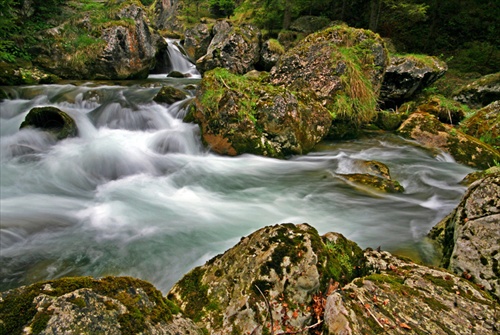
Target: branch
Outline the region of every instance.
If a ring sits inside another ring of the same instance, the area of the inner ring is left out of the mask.
[[[262,296],[263,297],[269,312],[271,324],[270,329],[271,335],[274,335],[274,324],[272,312],[271,307],[267,299],[263,293],[257,285],[255,285],[255,286]],[[221,79],[222,81],[222,78]]]

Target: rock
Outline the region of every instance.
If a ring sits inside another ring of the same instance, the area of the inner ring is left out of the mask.
[[[381,110],[377,112],[377,116],[373,123],[382,130],[393,131],[399,128],[405,118],[404,114],[398,111],[385,110]]]
[[[273,66],[277,63],[281,55],[283,55],[285,51],[283,46],[281,45],[279,41],[274,39],[271,39],[264,42],[261,47],[260,54],[259,67],[266,71],[270,71]]]
[[[400,105],[411,98],[417,93],[434,82],[445,74],[447,70],[447,65],[435,57],[423,55],[405,55],[403,56],[394,56],[390,57],[390,65],[387,67],[379,97],[384,108],[393,108]]]
[[[500,72],[484,76],[461,88],[458,91],[454,93],[453,99],[460,102],[468,105],[473,108],[480,108],[486,106],[495,101],[500,100]]]
[[[455,125],[459,124],[464,118],[468,109],[467,107],[453,100],[448,99],[443,96],[439,95],[433,95],[428,97],[417,106],[416,110],[420,112],[426,112],[434,115],[438,118],[440,122]]]
[[[433,115],[423,112],[417,112],[410,115],[408,119],[401,125],[397,132],[401,136],[415,140],[426,147],[439,149],[449,153],[457,162],[479,169],[486,169],[491,166],[495,165],[495,161],[500,161],[500,153],[495,149],[473,137],[465,134],[450,125],[443,124]]]
[[[460,130],[467,134],[479,139],[495,148],[495,149],[500,150],[500,100],[498,100],[481,109],[465,120],[460,125]]]
[[[182,73],[178,71],[171,71],[168,75],[167,77],[174,78],[185,78],[186,76]]]
[[[154,23],[156,27],[174,32],[178,32],[182,33],[185,29],[183,25],[178,18],[180,15],[179,11],[182,10],[183,5],[183,1],[175,0],[157,0],[154,4]]]
[[[293,90],[305,92],[315,98],[328,109],[333,118],[356,125],[371,121],[376,116],[376,101],[387,63],[387,54],[382,39],[374,33],[367,30],[351,28],[344,25],[338,25],[307,36],[299,45],[287,51],[272,70],[270,82]]]
[[[283,158],[287,156],[303,154],[311,150],[327,133],[331,120],[328,111],[316,102],[309,100],[306,96],[255,81],[244,76],[238,76],[230,73],[223,68],[206,72],[196,93],[195,107],[188,117],[187,121],[194,121],[200,125],[203,140],[216,153],[227,155],[236,155],[247,153],[279,158]]]
[[[0,293],[0,333],[5,334],[145,334],[163,334],[168,335],[181,334],[201,334],[200,330],[195,326],[193,322],[178,315],[178,307],[163,297],[161,293],[150,284],[140,280],[127,277],[108,277],[98,280],[87,277],[65,278],[43,282]]]
[[[155,62],[156,44],[150,32],[143,7],[133,2],[128,3],[115,3],[112,8],[107,9],[105,15],[109,15],[106,22],[95,26],[77,25],[73,22],[67,22],[58,27],[45,31],[40,38],[45,43],[40,43],[34,51],[38,56],[34,59],[35,64],[65,79],[142,79],[147,77]],[[88,15],[102,15],[104,9]]]
[[[46,106],[48,107],[40,107],[32,108],[25,118],[20,127],[20,129],[27,127],[33,127],[48,131],[56,136],[56,138],[60,140],[69,137],[74,137],[78,135],[78,129],[74,120],[66,113],[54,107]]]
[[[495,173],[500,173],[500,166],[493,166],[485,170],[475,171],[473,172],[468,174],[461,182],[461,184],[469,186],[470,185],[474,182],[480,179],[487,177],[487,175]]]
[[[259,53],[261,33],[259,29],[252,25],[248,24],[243,24],[239,26],[233,26],[227,21],[218,21],[213,29],[214,36],[207,50],[207,53],[196,61],[197,68],[202,73],[209,71],[218,67],[225,68],[236,74],[243,74],[254,69],[254,65],[259,61],[260,55]]]
[[[457,208],[431,231],[430,237],[438,241],[442,249],[443,256],[441,261],[441,265],[457,274],[473,281],[500,298],[500,273],[498,265],[500,258],[500,172],[494,172],[470,185]]]
[[[319,31],[325,28],[331,24],[331,22],[328,18],[324,17],[312,16],[301,16],[291,23],[290,30],[308,34]]]
[[[211,31],[206,24],[201,23],[197,25],[190,29],[187,29],[184,34],[184,43],[183,45],[186,52],[190,58],[196,60],[200,58],[206,54],[211,41],[213,36],[212,37]]]
[[[19,61],[16,63],[8,63],[4,61],[0,61],[0,86],[23,85],[46,84],[51,84],[57,82],[60,78],[35,66],[31,62]]]
[[[349,166],[349,174],[340,173],[338,176],[352,183],[377,189],[377,190],[390,193],[399,193],[404,192],[404,188],[396,181],[392,180],[389,169],[385,164],[377,161],[354,160]]]
[[[306,224],[283,224],[263,228],[244,238],[234,247],[193,270],[181,279],[169,292],[168,297],[177,303],[185,314],[194,320],[210,334],[269,334],[271,326],[274,330],[281,329],[296,331],[316,322],[316,314],[311,306],[314,299],[320,299],[318,292],[326,292],[331,280],[346,283],[356,276],[361,274],[359,265],[363,263],[363,254],[357,245],[338,234],[330,233],[321,238],[315,229]]]
[[[343,334],[347,335],[364,334],[470,334],[471,328],[475,334],[493,334],[499,329],[500,323],[496,315],[495,303],[485,292],[480,290],[474,285],[446,271],[431,268],[400,259],[385,251],[381,252],[366,250],[367,267],[372,268],[372,274],[357,279],[328,296],[325,304],[323,334]]]
[[[174,87],[170,86],[163,86],[153,99],[155,101],[159,103],[173,104],[174,103],[183,100],[187,98],[187,94],[183,91]]]

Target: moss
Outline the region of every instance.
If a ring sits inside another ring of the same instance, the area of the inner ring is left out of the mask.
[[[31,325],[32,330],[33,334],[39,334],[43,331],[44,331],[49,321],[52,316],[52,313],[37,313]]]
[[[285,53],[285,49],[284,48],[278,40],[274,39],[270,39],[268,42],[268,46],[270,51],[272,52],[280,55]]]
[[[184,276],[177,284],[182,300],[185,304],[184,313],[196,322],[200,321],[204,313],[203,311],[204,307],[208,305],[210,301],[208,297],[208,285],[203,284],[202,280],[205,272],[201,267],[197,267]]]

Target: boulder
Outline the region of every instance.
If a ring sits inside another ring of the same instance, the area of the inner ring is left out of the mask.
[[[316,315],[312,302],[316,300],[321,307],[321,296],[317,293],[326,291],[332,281],[346,283],[361,273],[360,265],[364,264],[363,253],[357,245],[339,234],[329,233],[321,238],[315,229],[306,224],[282,224],[263,228],[244,238],[235,246],[221,255],[215,257],[202,266],[194,269],[181,279],[168,294],[168,298],[178,303],[183,313],[194,320],[210,334],[271,334],[278,330],[297,331],[315,323],[320,315]]]
[[[500,100],[498,100],[477,111],[471,116],[469,117],[460,124],[460,130],[467,134],[479,139],[500,151]]]
[[[206,54],[211,41],[213,36],[207,24],[201,23],[191,28],[186,30],[184,34],[184,39],[183,46],[188,56],[192,59],[196,60],[200,58]]]
[[[417,112],[410,115],[397,130],[397,133],[402,136],[414,140],[427,147],[442,150],[450,154],[457,162],[479,169],[486,169],[491,166],[495,165],[495,161],[500,161],[500,154],[497,150],[475,138],[464,133],[450,125],[443,124],[434,115],[423,112]]]
[[[371,274],[357,279],[328,295],[325,299],[323,334],[339,335],[376,334],[444,334],[480,334],[484,335],[493,334],[499,329],[500,323],[496,315],[496,303],[488,294],[469,282],[446,271],[415,264],[413,262],[396,257],[387,252],[367,250],[365,254],[368,267],[372,269]]]
[[[301,16],[291,23],[290,30],[308,34],[319,31],[325,28],[331,24],[331,20],[325,17],[315,16]]]
[[[179,310],[172,302],[164,298],[161,293],[149,283],[128,277],[108,277],[97,280],[89,277],[76,277],[48,281],[26,286],[0,293],[0,333],[5,334],[113,334],[163,334],[168,335],[183,334],[202,335],[201,331],[189,320],[178,314]]]
[[[34,60],[35,64],[65,79],[138,79],[147,78],[150,70],[155,64],[156,44],[150,32],[143,7],[133,2],[116,4],[105,13],[110,16],[104,24],[93,26],[90,22],[91,15],[103,15],[99,11],[89,14],[79,21],[75,22],[67,22],[58,27],[47,30],[39,38],[45,42],[39,44],[35,51],[38,55]]]
[[[216,153],[227,155],[236,155],[247,153],[279,158],[295,155],[303,154],[311,150],[326,134],[331,121],[328,111],[316,102],[303,95],[269,85],[260,83],[245,76],[235,75],[224,69],[217,69],[205,73],[196,94],[195,107],[188,115],[187,121],[194,121],[200,125],[203,140]]]
[[[403,55],[401,56],[391,56],[389,65],[386,70],[379,98],[384,108],[395,108],[411,98],[417,93],[434,82],[445,74],[447,70],[447,64],[435,57],[423,55]]]
[[[468,105],[473,108],[480,108],[486,106],[495,101],[500,100],[500,72],[484,76],[461,88],[453,94],[453,99],[460,102]]]
[[[489,291],[498,298],[500,298],[500,273],[499,269],[500,253],[500,172],[496,171],[471,184],[456,209],[436,226],[428,235],[437,242],[442,249],[443,256],[440,265],[459,275],[469,279]]]
[[[382,39],[376,34],[368,30],[356,29],[341,24],[307,36],[299,45],[289,50],[282,56],[277,64],[270,72],[272,84],[307,93],[316,99],[327,108],[334,119],[351,121],[354,126],[368,122],[376,116],[376,101],[387,63],[387,54]]]
[[[180,15],[179,11],[183,9],[183,1],[175,0],[156,0],[154,4],[154,25],[160,29],[170,30],[169,31],[182,33],[185,29],[183,24],[179,19]]]
[[[153,100],[159,103],[173,104],[174,103],[183,100],[187,98],[187,94],[183,91],[174,87],[170,86],[163,86],[155,96]]]
[[[404,192],[404,188],[396,180],[392,180],[389,168],[383,163],[375,161],[354,160],[349,166],[350,174],[337,174],[343,179],[355,185],[367,186],[367,187],[376,189],[380,191],[391,193],[399,193]]]
[[[377,116],[374,121],[374,124],[380,129],[388,131],[394,131],[398,129],[406,117],[405,115],[397,110],[396,111],[392,110],[381,110],[377,112]]]
[[[203,73],[218,67],[225,68],[236,74],[243,74],[254,69],[255,64],[259,61],[260,55],[260,43],[261,33],[259,29],[252,25],[248,24],[244,24],[237,26],[233,26],[227,21],[218,21],[213,28],[213,32],[214,36],[211,41],[206,54],[197,60],[196,63],[198,70]]]
[[[457,125],[464,119],[466,114],[469,110],[467,106],[461,104],[453,100],[446,98],[441,95],[432,95],[427,97],[422,101],[415,107],[414,106],[413,111],[424,112],[429,113],[434,115],[438,118],[440,122],[453,125]],[[406,112],[410,112],[412,109],[406,109]]]
[[[46,107],[38,107],[32,108],[25,118],[20,127],[20,129],[27,127],[31,127],[41,129],[50,132],[59,140],[69,137],[74,137],[78,135],[78,129],[74,120],[66,113],[55,107],[48,106]]]

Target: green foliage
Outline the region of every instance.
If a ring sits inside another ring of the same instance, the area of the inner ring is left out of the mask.
[[[216,16],[214,17],[225,17],[229,18],[233,13],[236,6],[235,2],[232,0],[209,0],[210,8],[211,12]]]

